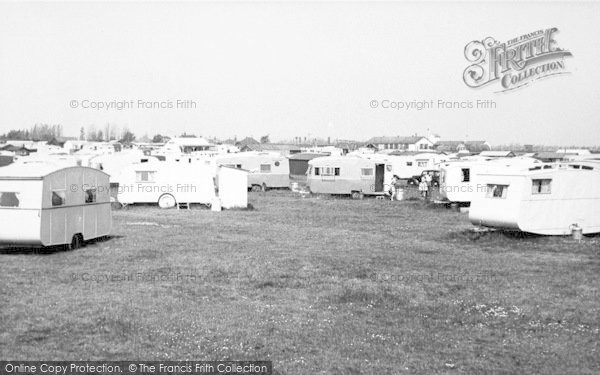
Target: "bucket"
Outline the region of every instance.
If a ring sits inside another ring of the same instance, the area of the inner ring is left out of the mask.
[[[397,189],[395,197],[395,200],[401,201],[404,200],[404,190],[402,189]]]
[[[575,240],[580,242],[582,240],[583,236],[582,232],[582,228],[581,228],[576,225],[575,225],[573,226],[572,227],[572,238]]]

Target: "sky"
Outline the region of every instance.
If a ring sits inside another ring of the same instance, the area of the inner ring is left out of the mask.
[[[0,134],[14,128],[29,128],[36,123],[61,124],[67,135],[77,136],[82,125],[129,127],[137,136],[158,134],[178,135],[184,132],[220,138],[270,135],[271,140],[311,137],[366,140],[370,137],[437,133],[445,140],[486,140],[492,144],[600,145],[600,79],[598,38],[600,34],[600,3],[525,3],[514,1],[485,3],[471,2],[416,3],[398,2],[233,2],[71,3],[16,2],[0,3]],[[467,43],[492,36],[502,43],[533,31],[558,27],[555,40],[559,47],[570,51],[573,56],[564,60],[566,74],[541,79],[519,89],[502,92],[498,83],[475,89],[464,84],[463,72],[470,64],[463,55]],[[439,102],[475,102],[479,100],[495,102],[495,108],[438,108]],[[433,101],[435,106],[421,110],[384,108],[398,102]]]

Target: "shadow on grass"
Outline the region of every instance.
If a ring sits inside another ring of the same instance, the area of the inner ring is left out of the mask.
[[[520,231],[494,230],[482,230],[475,228],[454,232],[450,232],[447,236],[448,239],[453,240],[461,240],[472,241],[472,242],[484,240],[489,241],[498,240],[502,241],[506,240],[517,241],[537,241],[537,240],[548,237],[544,236]]]
[[[0,255],[52,255],[58,253],[64,252],[71,251],[67,245],[60,245],[44,247],[37,247],[15,246],[8,245],[4,246],[0,246]],[[124,238],[124,236],[114,235],[116,236],[106,236],[91,240],[85,241],[82,247],[99,243],[107,242],[113,239],[117,239]]]

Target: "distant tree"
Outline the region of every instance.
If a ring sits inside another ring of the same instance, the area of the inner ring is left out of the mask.
[[[264,144],[266,143],[270,143],[270,140],[269,135],[265,135],[260,138],[260,143]]]
[[[97,134],[95,128],[95,127],[93,124],[88,126],[87,135],[87,140],[90,141],[97,141]]]
[[[80,130],[79,140],[83,141],[83,140],[87,139],[85,137],[85,131],[84,127],[81,127]]]
[[[104,141],[104,135],[102,130],[98,130],[96,134],[96,139],[99,143],[100,142]]]
[[[119,142],[125,144],[129,144],[135,141],[136,137],[129,129],[125,128],[124,128],[120,139]]]
[[[152,143],[164,143],[164,137],[162,135],[158,134],[156,134],[152,139]]]

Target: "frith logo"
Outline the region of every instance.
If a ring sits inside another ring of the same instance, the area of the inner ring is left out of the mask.
[[[466,45],[464,53],[467,60],[473,64],[466,68],[463,74],[464,81],[469,87],[478,88],[499,81],[502,88],[499,92],[515,89],[526,85],[538,79],[567,73],[564,58],[572,56],[571,52],[558,47],[554,37],[558,31],[557,27],[544,30],[539,30],[510,40],[504,43],[500,43],[491,37],[486,38],[481,41],[473,41]]]

